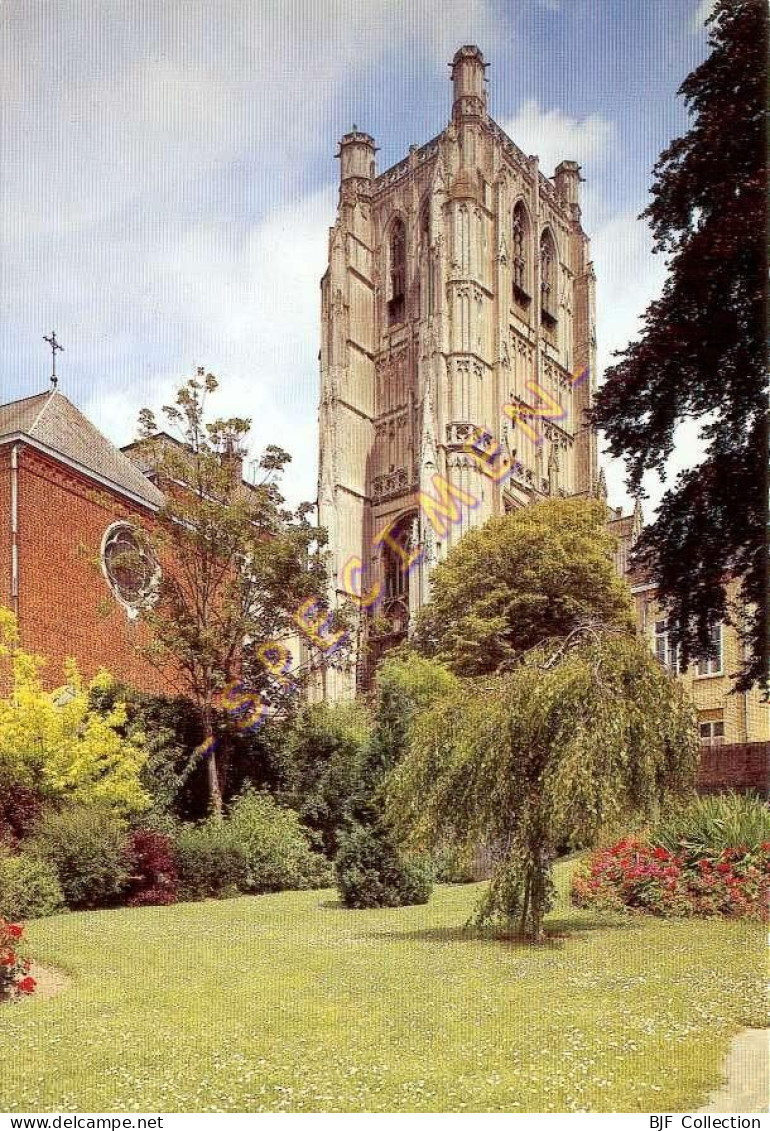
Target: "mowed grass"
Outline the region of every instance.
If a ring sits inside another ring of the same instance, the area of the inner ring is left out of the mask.
[[[342,910],[332,892],[301,892],[177,906],[71,914],[31,923],[27,935],[38,960],[68,972],[72,982],[59,996],[0,1006],[0,1110],[8,1111],[607,1111],[691,1111],[719,1081],[730,1036],[743,1025],[764,1025],[765,937],[760,926],[739,922],[634,920],[631,925],[613,924],[560,904],[549,923],[563,937],[538,949],[462,931],[480,888],[438,887],[427,907],[363,912]],[[563,892],[569,866],[561,866],[558,879]]]

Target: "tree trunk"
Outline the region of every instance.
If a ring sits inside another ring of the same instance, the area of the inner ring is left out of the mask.
[[[212,740],[214,736],[209,736],[210,745],[208,756],[207,775],[209,795],[209,803],[212,813],[217,820],[221,820],[223,805],[215,749]]]
[[[223,806],[216,752],[216,739],[213,732],[213,712],[211,704],[207,702],[204,706],[202,713],[203,717],[204,737],[203,746],[207,763],[207,778],[210,810],[215,819],[221,820]]]
[[[537,943],[542,942],[544,937],[543,923],[544,921],[546,889],[545,874],[546,864],[542,847],[539,843],[533,849],[532,856],[534,867],[531,895],[531,922],[532,926],[531,937]]]
[[[531,873],[527,872],[525,883],[523,898],[522,909],[520,920],[520,934],[525,937],[530,906],[531,877]]]

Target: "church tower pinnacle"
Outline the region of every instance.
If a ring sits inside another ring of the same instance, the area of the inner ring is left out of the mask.
[[[340,698],[367,684],[379,656],[409,633],[415,613],[429,600],[432,570],[470,530],[491,518],[550,497],[593,494],[596,484],[596,439],[588,417],[595,377],[595,315],[589,242],[580,224],[580,166],[567,159],[548,177],[489,116],[485,57],[476,45],[460,46],[451,61],[452,115],[439,134],[382,172],[375,169],[375,140],[355,126],[339,140],[339,206],[329,237],[328,266],[322,281],[319,520],[328,533],[331,606],[359,607],[352,670],[329,672],[324,691],[329,698]]]
[[[487,100],[485,72],[487,65],[480,49],[473,45],[466,45],[458,49],[450,65],[453,88],[453,99],[452,116],[455,121],[469,117],[484,117],[487,113]]]

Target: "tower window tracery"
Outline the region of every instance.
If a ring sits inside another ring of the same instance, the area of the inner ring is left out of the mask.
[[[529,305],[530,299],[528,276],[528,262],[527,249],[529,234],[529,226],[526,212],[523,202],[519,201],[516,205],[513,212],[512,233],[513,296],[516,301],[523,306]]]
[[[388,320],[391,325],[403,322],[405,310],[406,254],[406,237],[405,226],[401,218],[396,218],[390,236],[389,253],[390,287],[388,306]]]
[[[550,231],[546,229],[542,234],[540,242],[540,263],[541,275],[540,279],[541,301],[541,319],[546,326],[553,327],[556,323],[556,251],[554,239]]]

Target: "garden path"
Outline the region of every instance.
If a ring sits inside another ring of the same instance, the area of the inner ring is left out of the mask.
[[[746,1029],[737,1035],[731,1043],[725,1066],[726,1082],[721,1088],[711,1094],[708,1104],[699,1110],[704,1113],[767,1113],[770,1103],[770,1029]]]

